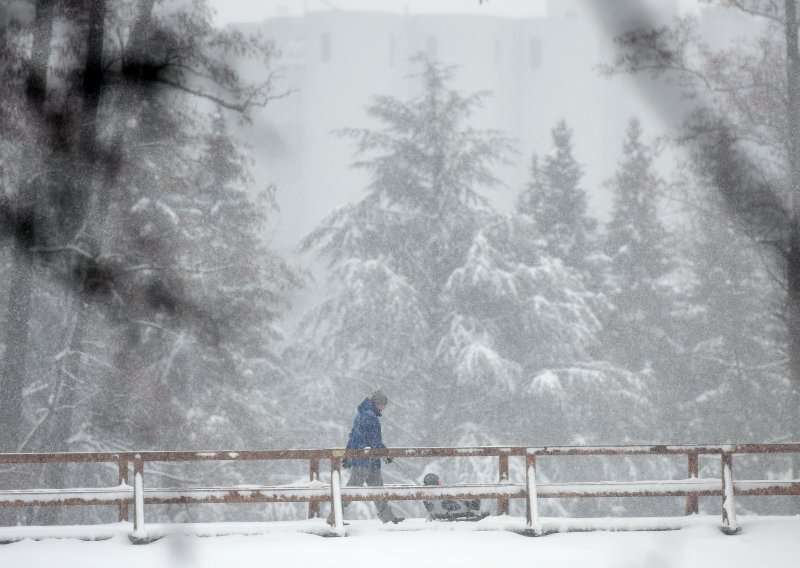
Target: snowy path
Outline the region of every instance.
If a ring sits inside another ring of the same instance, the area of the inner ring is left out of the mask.
[[[250,536],[197,537],[174,534],[147,545],[134,546],[121,533],[108,540],[90,542],[68,539],[27,540],[0,546],[0,566],[12,568],[184,568],[220,568],[233,565],[237,568],[296,567],[318,566],[351,568],[360,564],[392,568],[448,567],[473,568],[530,565],[552,568],[621,568],[636,567],[659,568],[754,568],[764,566],[772,568],[800,568],[800,521],[799,517],[743,518],[743,533],[727,537],[711,522],[700,522],[678,531],[646,532],[598,532],[553,534],[536,539],[502,531],[476,531],[474,526],[433,526],[420,520],[410,520],[406,527],[384,527],[375,521],[355,521],[348,527],[348,538],[325,538],[312,534],[279,532]]]

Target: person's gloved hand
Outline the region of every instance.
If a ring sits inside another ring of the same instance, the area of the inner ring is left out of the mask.
[[[394,461],[394,458],[389,457],[385,457],[387,458],[384,458],[385,463],[390,464]]]

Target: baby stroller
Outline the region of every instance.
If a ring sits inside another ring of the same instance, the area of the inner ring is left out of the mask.
[[[489,512],[481,512],[481,503],[479,499],[469,500],[465,500],[443,499],[445,500],[432,501],[424,500],[423,503],[429,514],[429,520],[458,521],[478,521],[488,516]],[[423,482],[425,486],[443,485],[438,475],[431,473],[427,473],[424,478]]]

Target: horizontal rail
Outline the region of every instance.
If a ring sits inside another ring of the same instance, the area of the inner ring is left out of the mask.
[[[593,482],[549,484],[541,484],[537,486],[538,496],[554,498],[597,497],[661,497],[695,495],[702,496],[721,496],[723,492],[722,481],[717,479],[690,479],[683,480],[642,481],[632,482]]]
[[[304,502],[314,500],[330,501],[330,484],[316,483],[312,485],[173,488],[144,488],[144,500],[145,504]],[[721,479],[695,479],[625,482],[553,483],[538,484],[537,488],[538,498],[617,497],[720,496],[724,493]],[[341,488],[342,501],[368,501],[377,499],[408,500],[525,498],[525,484],[505,483],[437,486],[387,485],[381,487]],[[0,491],[0,506],[41,505],[94,505],[133,502],[133,488],[128,486],[104,488],[44,489]],[[740,480],[734,482],[734,495],[741,496],[784,495],[800,495],[800,480]]]
[[[726,453],[743,454],[800,453],[800,443],[784,443],[780,444],[690,445],[636,445],[614,446],[502,446],[399,448],[355,450],[329,449],[246,450],[212,451],[71,452],[42,454],[36,453],[0,453],[0,464],[31,463],[63,463],[132,461],[140,459],[146,462],[260,460],[301,460],[358,457],[471,457],[522,456],[529,454],[540,456],[595,456],[624,455],[686,455],[692,453],[713,455]]]
[[[16,490],[0,491],[0,506],[51,505],[105,505],[133,502],[133,487],[127,486],[117,486],[119,487],[97,488],[42,489]]]
[[[233,503],[305,502],[315,499],[328,499],[330,495],[330,488],[321,484],[316,487],[253,487],[249,488],[235,487],[215,487],[166,489],[146,488],[143,494],[145,504],[170,504]]]
[[[800,480],[768,480],[764,481],[752,480],[733,480],[734,494],[744,496],[793,495],[800,495]]]
[[[641,445],[619,446],[561,446],[529,447],[525,449],[525,453],[540,456],[584,456],[633,455],[685,455],[691,453],[717,455],[725,453],[734,454],[800,453],[800,443],[785,443],[783,444],[751,444],[719,445]]]
[[[388,485],[381,487],[365,487],[359,488],[343,487],[341,491],[342,499],[352,501],[370,501],[378,499],[403,500],[473,499],[488,498],[525,498],[525,486],[518,484],[474,484],[470,485],[436,486]]]

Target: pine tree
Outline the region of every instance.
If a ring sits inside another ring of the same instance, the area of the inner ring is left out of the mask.
[[[521,433],[535,431],[542,443],[572,443],[577,440],[624,439],[641,435],[646,421],[622,420],[594,410],[596,406],[607,408],[626,404],[648,408],[647,388],[638,376],[603,361],[601,351],[602,315],[608,309],[604,297],[587,289],[584,275],[547,254],[545,241],[536,238],[539,229],[530,217],[518,214],[507,217],[497,216],[478,233],[463,265],[454,271],[444,292],[451,312],[450,328],[439,345],[440,376],[454,375],[455,384],[465,386],[463,397],[470,391],[489,407],[505,411],[470,420],[495,436],[495,444],[502,439],[528,443]],[[472,416],[465,405],[462,416]],[[468,438],[460,443],[476,443]]]
[[[281,338],[273,324],[296,277],[281,259],[263,245],[259,236],[271,202],[252,199],[245,190],[250,181],[245,156],[228,133],[221,109],[193,121],[198,135],[191,143],[163,157],[163,152],[128,154],[121,173],[139,188],[110,208],[111,224],[116,228],[107,241],[108,252],[130,263],[134,259],[159,258],[127,276],[125,287],[155,290],[165,282],[177,287],[184,302],[179,308],[165,303],[157,320],[147,319],[147,306],[115,305],[116,332],[124,346],[114,360],[116,387],[106,391],[94,409],[93,440],[125,435],[131,445],[167,444],[170,437],[194,447],[239,447],[276,441],[278,417],[268,412],[274,404],[270,395],[285,379],[285,368],[275,347]],[[145,119],[132,130],[128,143],[137,148],[139,140],[158,146],[158,139],[171,140],[174,125],[164,124],[168,115],[162,114],[149,125]],[[152,437],[152,414],[179,417],[171,429]],[[146,182],[163,175],[166,163],[177,163],[179,170],[159,185]],[[111,427],[123,415],[130,428]],[[199,152],[199,161],[185,159]],[[138,404],[129,405],[129,398],[138,398]]]
[[[595,235],[596,221],[587,214],[587,202],[585,190],[580,186],[583,172],[573,154],[572,131],[562,119],[551,131],[554,146],[540,165],[538,157],[534,156],[531,171],[532,180],[527,191],[520,196],[518,210],[534,219],[540,234],[545,240],[547,253],[554,258],[560,258],[568,265],[584,270],[592,263],[590,257],[595,251]]]
[[[449,328],[437,347],[437,376],[452,378],[435,392],[448,398],[447,411],[437,418],[441,429],[457,440],[458,445],[515,444],[592,444],[643,441],[653,428],[654,405],[647,377],[603,360],[601,317],[609,310],[604,296],[586,288],[587,275],[549,255],[533,218],[519,213],[507,216],[489,215],[475,238],[463,265],[454,271],[443,294],[451,313]],[[643,478],[656,473],[643,471],[639,463],[614,464],[599,458],[568,467],[555,463],[547,469],[546,477],[555,480],[578,474],[588,480],[601,469],[606,479],[628,479],[634,470]],[[492,464],[474,462],[458,472],[458,481],[491,480],[494,473]],[[604,509],[578,502],[549,504],[562,512],[597,514]],[[512,466],[512,475],[524,475],[519,463]]]
[[[790,399],[781,395],[789,385],[784,371],[788,357],[784,350],[786,329],[778,315],[781,305],[781,283],[765,270],[757,248],[734,224],[727,220],[718,203],[710,202],[692,221],[687,241],[691,243],[687,256],[691,263],[694,278],[686,302],[691,307],[686,318],[686,340],[690,348],[687,355],[688,373],[682,384],[684,406],[683,437],[702,437],[725,442],[738,440],[773,441],[785,439],[793,414]]]
[[[454,71],[419,54],[413,61],[421,66],[422,93],[406,102],[388,96],[377,97],[367,112],[384,125],[381,130],[344,130],[342,134],[355,140],[362,159],[354,164],[371,174],[367,197],[332,213],[304,242],[304,249],[316,249],[332,264],[332,294],[305,316],[301,326],[296,357],[305,368],[314,370],[307,378],[303,396],[319,403],[322,413],[334,412],[342,425],[349,421],[350,408],[331,409],[325,402],[349,399],[354,406],[359,396],[377,386],[385,386],[407,423],[416,426],[414,435],[402,434],[407,443],[422,441],[434,424],[429,419],[442,401],[430,391],[449,379],[434,374],[434,350],[449,327],[449,315],[441,294],[454,270],[464,261],[488,204],[478,190],[499,184],[489,166],[501,160],[509,148],[507,140],[496,132],[477,131],[467,126],[467,119],[482,103],[485,93],[464,96],[448,87]],[[342,426],[321,443],[339,443],[345,433]]]
[[[680,358],[676,344],[675,321],[671,314],[676,298],[666,278],[677,266],[673,256],[670,236],[659,217],[657,191],[664,183],[654,172],[652,150],[641,140],[642,132],[638,119],[630,119],[623,148],[623,158],[615,175],[607,184],[613,192],[614,202],[612,217],[607,226],[606,253],[610,259],[609,298],[615,307],[607,322],[609,347],[620,365],[638,371],[654,369],[658,380],[665,380],[679,369],[676,364]]]

